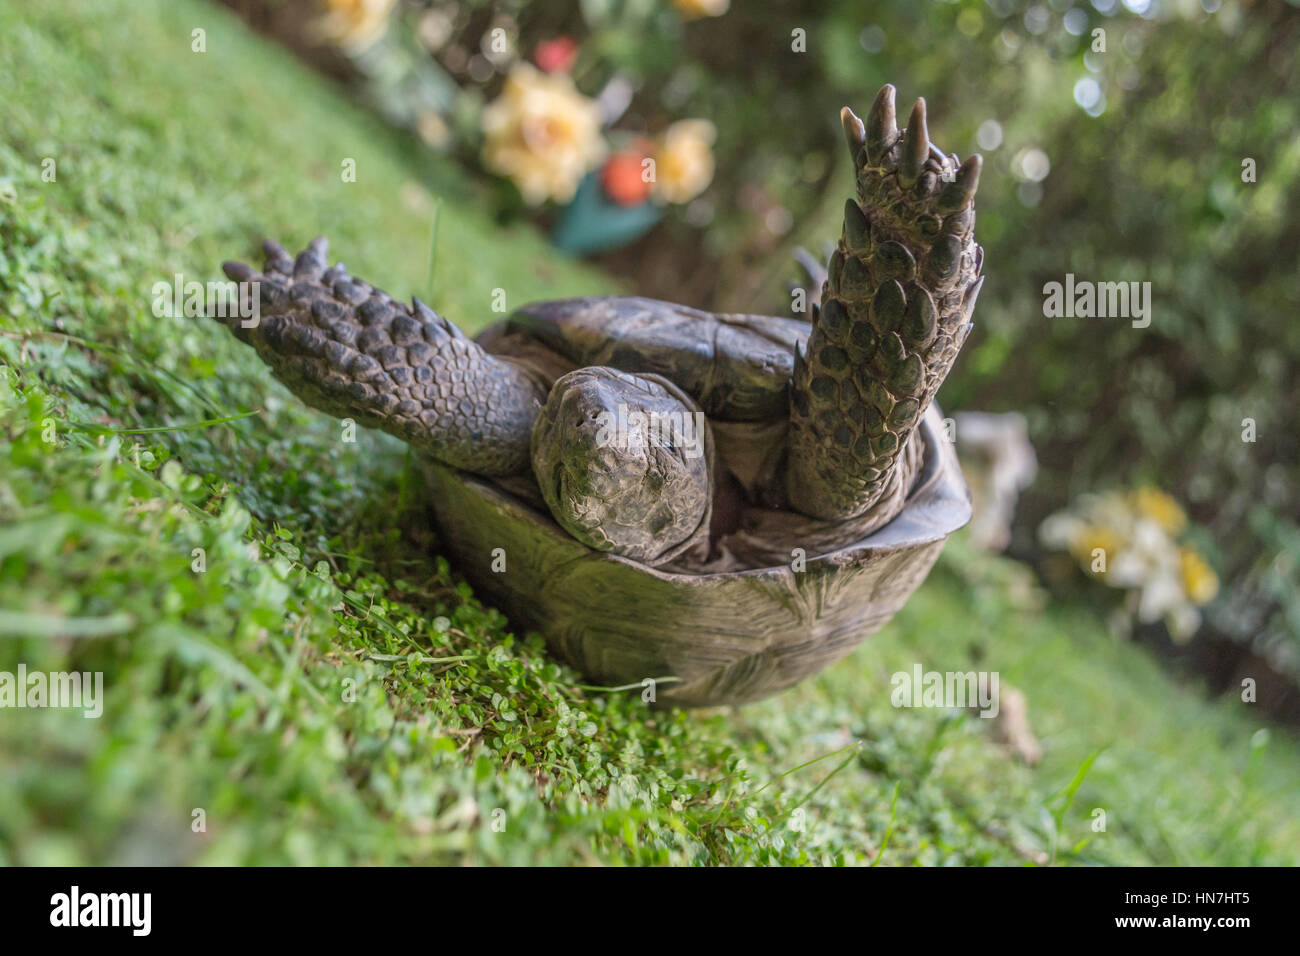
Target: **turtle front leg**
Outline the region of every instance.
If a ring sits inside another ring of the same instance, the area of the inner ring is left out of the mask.
[[[311,407],[391,433],[448,465],[490,477],[528,471],[531,431],[547,391],[520,367],[491,355],[416,298],[409,307],[347,273],[342,263],[327,268],[327,239],[314,240],[296,259],[270,239],[263,244],[267,262],[263,274],[240,262],[223,262],[223,270],[231,280],[258,283],[260,317],[250,328],[239,315],[221,319],[241,341],[251,344],[279,380]]]
[[[847,201],[842,237],[831,259],[823,294],[804,353],[796,355],[792,386],[786,489],[791,506],[810,517],[835,520],[852,519],[877,506],[896,512],[901,506],[923,457],[908,445],[969,332],[971,315],[981,286],[982,249],[974,242],[974,199],[983,160],[975,154],[963,163],[933,147],[927,132],[925,100],[918,99],[903,134],[896,127],[894,86],[881,89],[865,124],[846,107],[840,114],[857,174],[858,200]]]

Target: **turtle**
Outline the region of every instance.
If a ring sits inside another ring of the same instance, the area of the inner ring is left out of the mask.
[[[235,261],[222,264],[230,280],[257,283],[258,321],[222,320],[290,390],[315,409],[393,434],[420,452],[440,539],[471,583],[590,678],[607,685],[644,686],[646,700],[684,706],[736,704],[776,694],[845,654],[892,616],[924,579],[948,536],[970,519],[969,495],[933,399],[969,332],[983,277],[973,203],[983,160],[945,154],[929,140],[925,99],[917,100],[904,130],[897,127],[895,87],[885,85],[863,121],[845,106],[840,118],[855,172],[857,195],[845,203],[842,232],[801,315],[779,316],[713,313],[643,297],[601,296],[532,303],[471,338],[416,297],[406,305],[328,261],[328,241],[319,237],[295,257],[267,239],[263,271]]]

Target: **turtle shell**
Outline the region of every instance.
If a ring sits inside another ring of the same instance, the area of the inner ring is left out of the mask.
[[[916,435],[924,442],[923,465],[901,512],[882,527],[846,547],[806,558],[799,571],[787,565],[693,575],[659,569],[587,548],[568,535],[535,500],[499,484],[433,462],[428,465],[431,496],[444,545],[482,596],[506,609],[518,627],[541,632],[553,652],[600,685],[623,686],[654,679],[658,705],[705,706],[736,704],[768,697],[822,670],[884,625],[924,580],[949,534],[966,524],[971,514],[968,491],[936,409],[931,406]]]
[[[535,303],[522,307],[506,320],[507,334],[523,335],[564,358],[574,367],[605,366],[636,374],[656,374],[675,383],[697,401],[710,419],[740,422],[761,422],[786,419],[789,413],[789,385],[793,373],[795,351],[805,343],[812,327],[806,321],[772,316],[710,313],[675,304],[641,297],[588,297]]]

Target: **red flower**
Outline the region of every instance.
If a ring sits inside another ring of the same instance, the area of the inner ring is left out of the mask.
[[[546,73],[566,72],[571,68],[577,56],[578,46],[576,42],[567,36],[562,36],[557,38],[539,43],[535,49],[534,58],[537,66]]]
[[[601,170],[601,182],[604,192],[616,203],[626,206],[635,206],[646,202],[649,197],[652,183],[648,182],[643,174],[643,163],[646,158],[646,153],[633,151],[623,151],[610,157]]]

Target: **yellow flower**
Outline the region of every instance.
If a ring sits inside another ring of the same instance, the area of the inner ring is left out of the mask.
[[[727,12],[729,5],[729,0],[674,0],[674,5],[685,19],[692,20],[707,17],[717,17]]]
[[[714,175],[715,163],[711,147],[716,137],[716,128],[706,120],[682,120],[669,127],[655,156],[655,194],[660,200],[672,203],[686,203],[698,196],[710,183]]]
[[[512,180],[530,205],[538,205],[549,198],[562,202],[571,200],[584,174],[600,162],[606,151],[600,132],[601,120],[597,102],[580,94],[567,73],[544,74],[522,61],[511,68],[501,95],[484,109],[480,122],[485,135],[483,158],[488,167]]]
[[[389,16],[397,0],[320,0],[328,12],[313,24],[313,30],[318,37],[333,43],[350,53],[359,53],[373,45],[386,32]]]
[[[1100,525],[1085,525],[1077,531],[1071,543],[1071,551],[1076,559],[1084,569],[1095,576],[1105,576],[1102,570],[1094,570],[1098,549],[1104,553],[1104,563],[1096,567],[1108,569],[1123,548],[1124,540],[1120,534],[1111,528]]]
[[[1177,535],[1186,527],[1187,521],[1186,514],[1176,501],[1168,494],[1156,488],[1148,486],[1138,489],[1132,493],[1132,505],[1139,514],[1156,522],[1172,535]]]
[[[1201,555],[1193,549],[1184,547],[1179,552],[1180,569],[1184,591],[1192,602],[1198,605],[1205,605],[1218,594],[1219,584],[1217,576]]]

